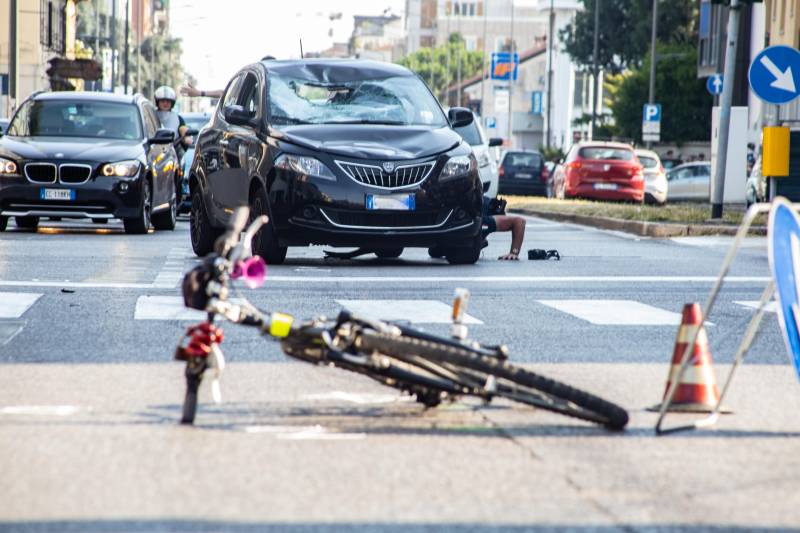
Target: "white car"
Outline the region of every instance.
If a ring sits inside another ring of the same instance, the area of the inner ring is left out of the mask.
[[[655,152],[648,150],[636,149],[635,153],[644,168],[645,186],[645,202],[648,203],[661,205],[666,203],[668,194],[668,182],[665,169],[659,157]]]
[[[690,200],[708,201],[710,197],[710,173],[711,167],[710,162],[695,162],[687,163],[677,166],[670,170],[667,176],[669,184],[668,198],[670,202],[679,200],[682,201]]]
[[[494,199],[497,196],[499,179],[498,166],[493,156],[490,152],[490,147],[498,146],[502,145],[502,139],[498,138],[487,138],[483,129],[480,124],[481,120],[476,114],[472,123],[466,126],[454,129],[470,145],[478,162],[480,179],[483,185],[484,195]]]

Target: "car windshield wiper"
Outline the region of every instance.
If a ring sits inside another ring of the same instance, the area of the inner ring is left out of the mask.
[[[335,121],[330,121],[325,123],[334,125],[341,124],[364,124],[387,125],[405,125],[405,122],[401,121],[383,120],[357,119],[358,120]]]

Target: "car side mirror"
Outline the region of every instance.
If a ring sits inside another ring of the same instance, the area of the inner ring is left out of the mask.
[[[488,146],[491,147],[502,146],[503,142],[503,139],[498,137],[494,137],[489,139]]]
[[[176,139],[176,135],[174,130],[168,129],[158,129],[153,137],[149,138],[148,141],[151,144],[169,144],[174,143]]]
[[[229,105],[224,108],[224,118],[229,124],[243,126],[253,126],[254,122],[253,117],[239,105]]]
[[[453,128],[457,128],[470,125],[474,119],[473,112],[466,108],[453,107],[448,110],[448,118]]]

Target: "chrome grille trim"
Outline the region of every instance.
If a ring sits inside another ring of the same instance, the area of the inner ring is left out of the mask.
[[[397,166],[392,174],[385,172],[381,166],[335,160],[336,164],[343,173],[356,182],[368,186],[386,190],[395,190],[417,186],[426,180],[431,174],[437,162],[433,161]]]
[[[24,172],[26,177],[29,182],[37,184],[41,184],[56,183],[57,173],[57,168],[55,164],[51,163],[26,163],[24,167]],[[52,180],[42,181],[33,179],[29,174],[29,167],[52,167]]]
[[[59,182],[72,185],[78,184],[82,184],[88,182],[91,177],[93,167],[89,165],[85,164],[78,164],[66,163],[59,166]],[[79,181],[65,181],[62,174],[64,167],[73,168],[80,168],[87,169],[86,176],[85,180]]]
[[[412,226],[371,226],[353,225],[341,224],[333,221],[322,207],[320,210],[321,213],[328,223],[339,228],[366,230],[394,230],[398,231],[411,230],[423,230],[440,228],[448,222],[453,212],[452,208],[447,214],[443,221],[435,225]],[[451,229],[456,229],[468,226],[473,223],[471,222],[463,226]]]

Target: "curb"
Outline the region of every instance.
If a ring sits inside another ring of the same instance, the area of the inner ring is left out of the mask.
[[[738,226],[728,225],[692,224],[650,222],[618,219],[607,217],[580,215],[532,209],[513,209],[509,212],[529,215],[551,220],[574,223],[607,230],[621,231],[640,236],[659,238],[665,238],[685,236],[698,236],[719,235],[734,236],[738,230]],[[767,231],[765,226],[755,226],[750,228],[748,235],[765,236]]]

